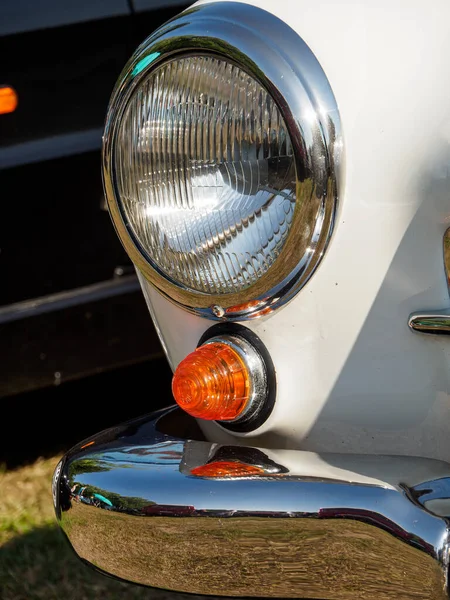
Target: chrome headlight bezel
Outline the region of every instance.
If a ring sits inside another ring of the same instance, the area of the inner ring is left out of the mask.
[[[342,138],[338,108],[326,76],[311,50],[289,26],[270,13],[253,6],[235,2],[217,2],[193,7],[161,27],[139,47],[126,66],[117,83],[109,105],[103,141],[103,179],[109,209],[119,237],[132,260],[149,282],[170,299],[192,312],[212,319],[243,320],[266,314],[288,301],[303,287],[317,267],[328,245],[334,226],[342,184],[340,174],[342,159]],[[175,57],[206,53],[230,60],[254,77],[273,97],[286,123],[294,150],[297,179],[296,206],[290,230],[281,252],[267,272],[249,287],[237,293],[213,294],[193,291],[171,280],[147,260],[146,254],[128,223],[117,191],[114,164],[114,144],[127,104],[137,87],[150,70]]]

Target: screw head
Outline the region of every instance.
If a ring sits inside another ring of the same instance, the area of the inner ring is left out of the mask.
[[[211,308],[212,311],[215,316],[219,318],[223,317],[225,313],[225,311],[221,306],[217,305],[212,305]]]

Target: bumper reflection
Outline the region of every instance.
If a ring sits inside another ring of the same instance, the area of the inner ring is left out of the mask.
[[[164,421],[173,409],[106,431],[68,452],[54,476],[55,508],[60,523],[77,554],[96,568],[123,579],[146,585],[199,594],[288,597],[396,598],[400,597],[445,598],[448,548],[447,505],[450,476],[450,467],[446,463],[418,458],[339,455],[316,455],[308,452],[259,449],[180,439],[164,432]]]

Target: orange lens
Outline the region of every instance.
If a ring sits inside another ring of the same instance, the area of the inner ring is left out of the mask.
[[[175,372],[172,383],[172,389],[175,399],[179,406],[194,417],[209,420],[232,420],[238,417],[244,410],[250,395],[250,375],[244,363],[238,353],[228,345],[220,342],[213,342],[199,347],[181,362]]]
[[[249,465],[238,461],[215,461],[210,463],[196,467],[191,470],[191,474],[196,476],[203,477],[217,478],[228,477],[235,477],[256,476],[265,475],[264,469],[253,465]]]
[[[0,86],[0,114],[5,114],[9,113],[14,112],[17,106],[18,102],[18,98],[16,93],[14,89],[8,86]]]

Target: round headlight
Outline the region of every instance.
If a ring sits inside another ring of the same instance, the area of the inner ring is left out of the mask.
[[[117,176],[117,189],[125,216],[149,263],[176,284],[190,290],[215,294],[227,294],[244,290],[254,283],[270,268],[286,241],[294,213],[296,194],[296,172],[292,146],[285,122],[273,98],[251,75],[225,59],[209,55],[176,57],[151,71],[143,80],[130,99],[119,125],[113,159]]]
[[[118,83],[110,105],[104,137],[104,179],[107,198],[118,233],[134,262],[158,289],[187,308],[211,317],[246,318],[268,312],[294,295],[307,280],[318,263],[331,235],[337,199],[336,157],[340,142],[339,120],[334,98],[322,70],[307,46],[286,24],[256,7],[219,1],[188,11],[153,34],[136,52]]]

